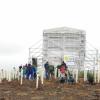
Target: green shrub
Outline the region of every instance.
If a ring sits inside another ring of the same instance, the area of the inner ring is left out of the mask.
[[[89,83],[92,84],[94,83],[94,75],[93,74],[88,72],[87,74],[87,78]]]
[[[78,78],[79,77],[80,78],[84,78],[84,71],[80,71],[79,74]]]

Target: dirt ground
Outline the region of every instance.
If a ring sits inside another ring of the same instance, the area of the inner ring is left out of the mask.
[[[23,81],[23,85],[19,85],[21,84],[17,81],[19,80],[15,80],[11,82],[7,82],[5,79],[1,84],[0,82],[0,100],[100,100],[100,84],[91,85],[84,83],[81,82],[77,84],[73,84],[73,85],[65,83],[63,84],[60,83],[56,80],[51,80],[47,81],[47,80],[44,81],[44,85],[41,85],[39,81],[39,87],[37,90],[35,87],[35,81],[29,80],[25,80]]]

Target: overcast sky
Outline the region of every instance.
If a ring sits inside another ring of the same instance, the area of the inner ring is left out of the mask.
[[[86,32],[87,37],[87,41],[100,50],[100,4],[100,0],[0,0],[0,66],[13,66],[23,64],[27,62],[28,60],[28,48],[37,41],[41,39],[44,28],[45,29],[53,28],[58,27],[63,27],[63,26],[75,28],[85,30]]]

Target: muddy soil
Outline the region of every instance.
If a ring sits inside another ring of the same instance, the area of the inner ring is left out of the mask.
[[[15,80],[11,82],[7,82],[5,79],[1,84],[0,82],[0,100],[100,100],[100,84],[96,84],[92,85],[84,83],[73,84],[73,85],[65,83],[63,84],[60,83],[56,80],[47,80],[49,81],[45,80],[44,83],[44,85],[41,85],[39,81],[39,87],[37,90],[35,87],[35,83],[36,85],[35,81],[31,80],[25,80],[23,81],[23,85],[19,85],[21,84],[17,81],[19,80]]]

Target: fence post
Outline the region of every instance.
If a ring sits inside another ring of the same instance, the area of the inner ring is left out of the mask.
[[[2,82],[1,73],[1,69],[0,72],[0,84]]]
[[[58,69],[58,78],[61,76],[60,69]]]
[[[76,84],[78,81],[78,69],[76,69],[75,73],[76,71]]]
[[[39,75],[37,73],[36,84],[36,88],[38,88],[38,87]]]
[[[22,86],[23,82],[23,69],[21,69],[21,81],[20,83]]]
[[[94,70],[94,81],[96,84],[97,80],[97,70]]]
[[[44,76],[44,70],[42,68],[41,75],[41,84],[43,84],[43,78],[44,80],[43,74]]]
[[[56,66],[54,71],[55,79],[57,78],[57,68]]]
[[[84,69],[84,82],[87,81],[87,70]]]
[[[10,83],[11,79],[11,71],[8,71],[8,80]]]
[[[1,69],[1,78],[3,81],[4,77],[4,71],[5,70]]]

